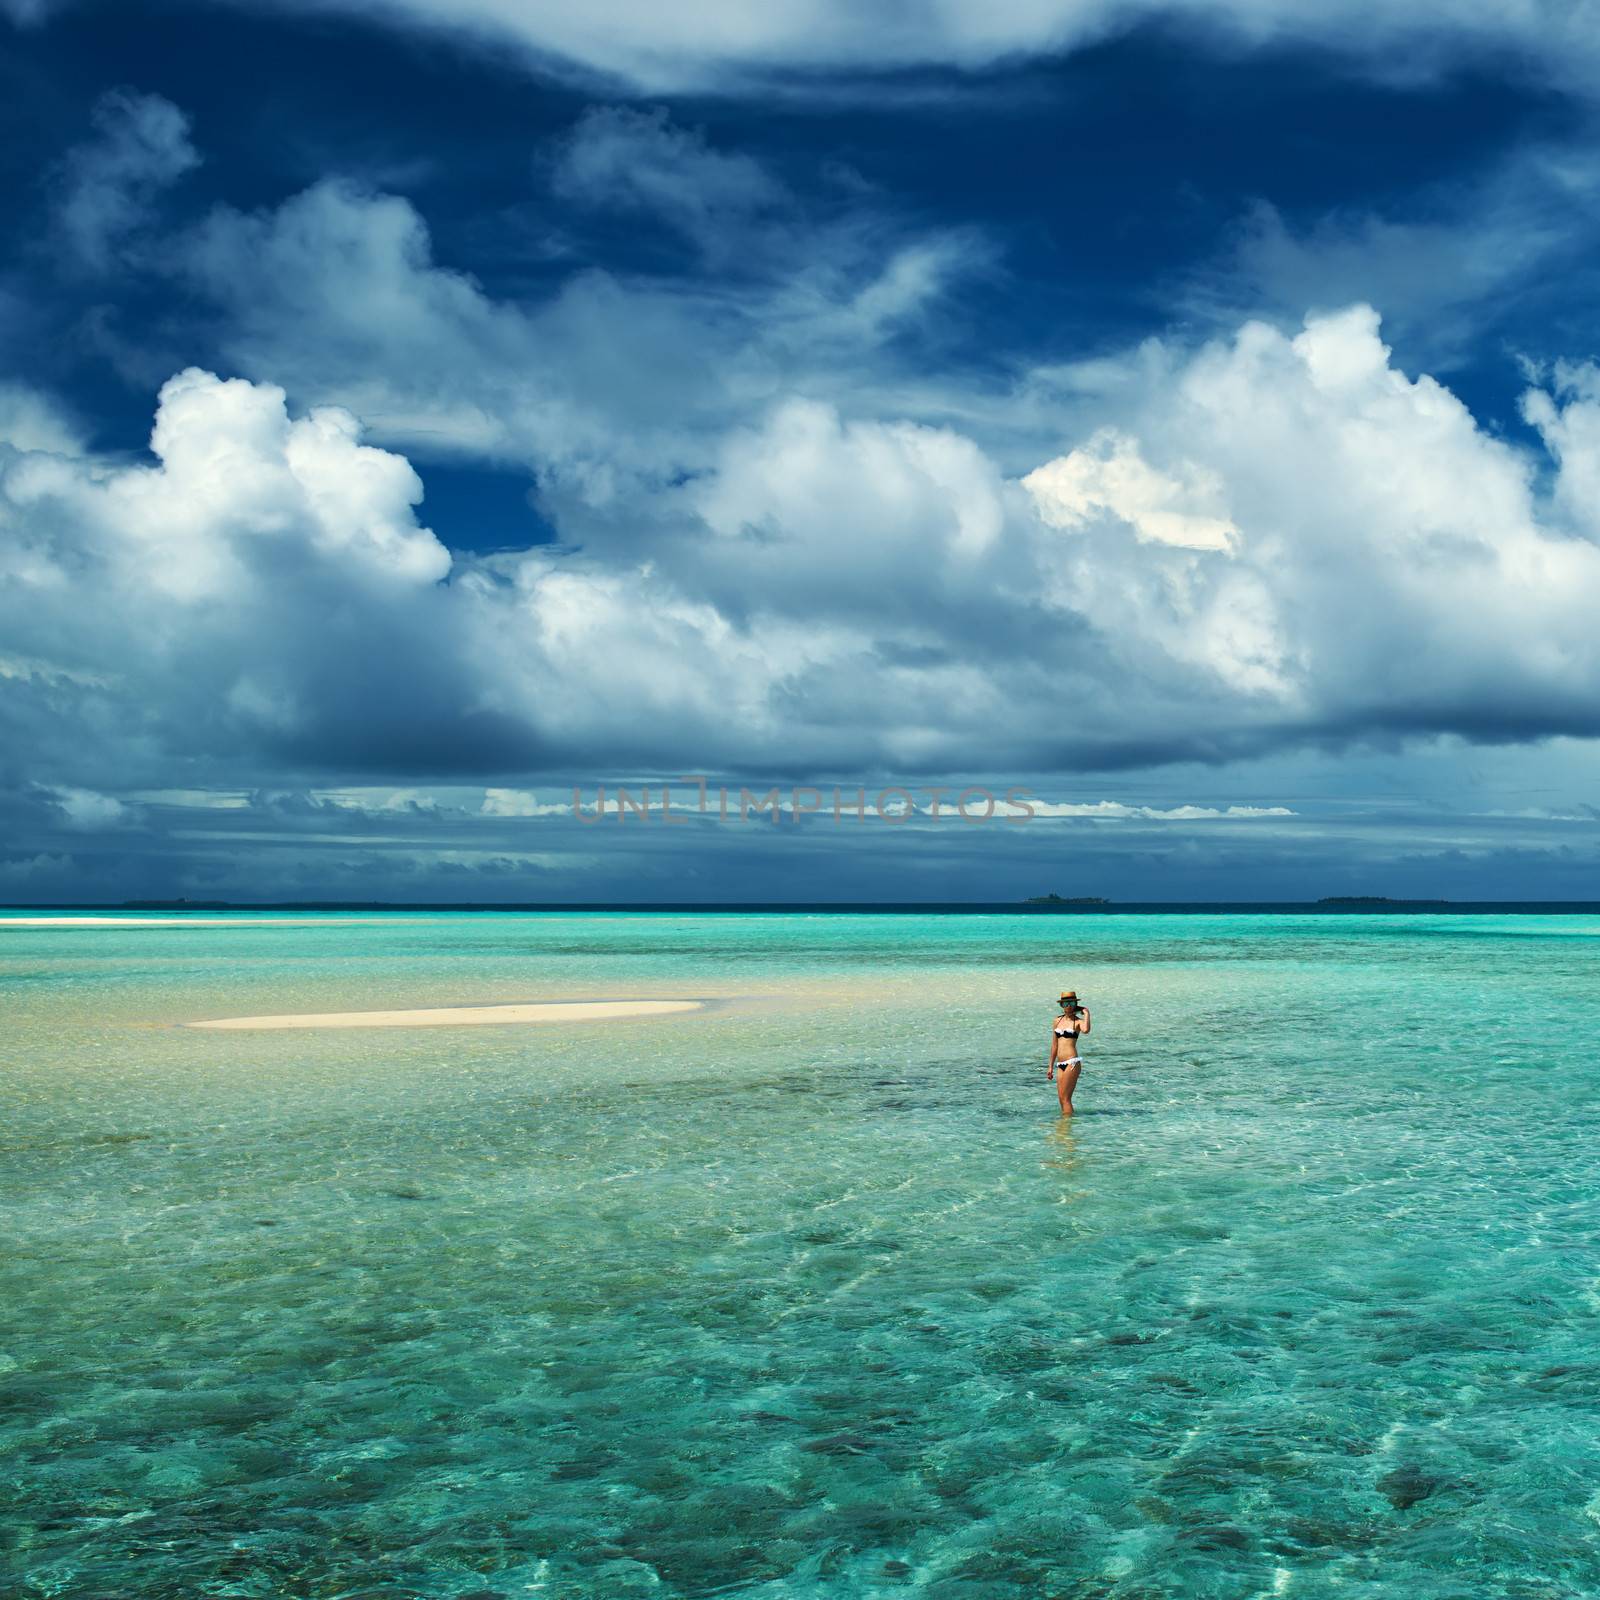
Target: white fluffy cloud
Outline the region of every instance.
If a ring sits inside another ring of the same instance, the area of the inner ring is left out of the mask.
[[[1539,432],[1558,467],[1554,493],[1555,504],[1575,532],[1590,540],[1600,540],[1600,368],[1589,363],[1557,366],[1551,393],[1532,389],[1523,397],[1523,415]]]
[[[972,69],[1011,59],[1064,54],[1149,22],[1169,24],[1231,50],[1304,43],[1346,54],[1384,78],[1415,80],[1459,63],[1511,54],[1565,84],[1593,93],[1600,53],[1594,8],[1587,0],[1422,0],[1399,6],[1384,0],[1348,0],[1338,6],[1303,0],[1001,0],[981,6],[922,0],[886,9],[833,0],[793,0],[783,5],[752,6],[741,0],[697,0],[689,6],[663,7],[644,0],[563,0],[533,7],[520,0],[254,0],[261,9],[340,12],[411,24],[524,49],[532,65],[566,64],[660,90],[741,90],[785,73],[791,81],[832,69],[866,71],[938,66]]]
[[[864,559],[882,565],[874,576],[886,586],[903,577],[907,560],[948,556],[968,564],[982,558],[1001,536],[1004,514],[1001,480],[992,463],[972,441],[954,432],[899,422],[845,422],[833,408],[820,402],[793,400],[778,405],[759,428],[733,432],[722,447],[714,473],[690,493],[703,524],[724,541],[753,537],[769,547],[769,560],[783,560],[782,545],[794,547],[794,582],[814,571],[821,579],[841,560],[857,567]]]
[[[866,221],[808,230],[774,276],[705,288],[579,272],[542,304],[497,301],[470,277],[436,262],[426,224],[407,201],[330,179],[265,212],[215,212],[185,251],[189,281],[224,313],[224,353],[242,372],[354,411],[384,442],[435,456],[454,452],[535,469],[543,495],[575,532],[633,516],[664,487],[707,470],[724,432],[780,400],[786,388],[831,395],[897,379],[899,368],[884,354],[905,329],[931,314],[982,253],[961,234],[904,238]],[[627,133],[669,164],[679,136],[654,118]],[[592,187],[594,203],[618,204],[614,183]],[[652,203],[670,206],[677,202],[651,178]],[[711,212],[692,213],[694,227],[720,227]]]
[[[1129,524],[1140,539],[1188,548],[1232,551],[1239,532],[1228,517],[1196,508],[1217,502],[1221,485],[1214,475],[1199,473],[1185,463],[1172,474],[1159,473],[1143,460],[1134,441],[1112,429],[1102,429],[1086,445],[1035,470],[1022,480],[1045,522],[1057,528],[1080,528],[1102,514]]]
[[[449,570],[450,556],[429,531],[416,526],[412,513],[422,485],[405,460],[359,443],[355,418],[331,407],[291,421],[282,390],[190,369],[164,386],[150,446],[161,465],[102,471],[66,457],[24,451],[6,472],[7,523],[16,536],[11,550],[29,569],[31,586],[45,593],[70,588],[86,556],[117,584],[184,603],[225,602],[270,581],[282,550],[360,575],[368,582],[435,583]]]
[[[0,443],[21,451],[73,454],[82,449],[78,430],[50,399],[24,384],[0,381]]]
[[[1564,536],[1533,489],[1534,461],[1481,429],[1456,397],[1430,378],[1411,380],[1392,366],[1369,307],[1309,320],[1293,339],[1258,323],[1171,366],[1142,392],[1133,429],[1147,457],[1195,463],[1220,486],[1241,540],[1234,557],[1150,555],[1131,584],[1128,563],[1081,562],[1077,590],[1112,631],[1132,630],[1264,697],[1290,720],[1327,726],[1453,727],[1468,734],[1505,732],[1526,716],[1530,727],[1590,724],[1600,656],[1584,616],[1598,596],[1600,549]],[[1529,403],[1571,434],[1582,402],[1545,398]]]
[[[0,703],[10,749],[42,769],[24,775],[44,782],[70,768],[85,782],[120,765],[126,778],[314,736],[349,739],[350,756],[359,762],[362,738],[404,739],[406,710],[385,699],[426,678],[426,608],[450,566],[449,554],[412,516],[422,486],[404,459],[360,444],[354,419],[332,408],[291,420],[281,390],[190,370],[165,385],[151,440],[155,466],[133,466],[88,457],[0,447],[0,621],[14,656]]]
[[[415,515],[423,486],[405,458],[362,442],[356,417],[334,407],[292,416],[278,387],[187,370],[163,388],[147,467],[34,448],[0,447],[0,619],[9,647],[0,700],[6,743],[40,763],[32,782],[90,790],[113,745],[131,783],[202,783],[222,772],[465,774],[752,769],[813,775],[879,770],[1022,771],[1211,759],[1294,745],[1453,732],[1487,740],[1600,730],[1600,560],[1590,509],[1600,447],[1593,374],[1575,368],[1525,402],[1559,466],[1547,495],[1534,457],[1487,433],[1444,387],[1397,371],[1365,306],[1282,332],[1258,322],[1196,351],[1145,346],[1120,373],[1103,372],[1106,421],[1018,480],[962,432],[786,398],[708,446],[703,472],[643,496],[584,548],[545,546],[456,561]],[[493,789],[489,814],[511,814],[517,793]]]

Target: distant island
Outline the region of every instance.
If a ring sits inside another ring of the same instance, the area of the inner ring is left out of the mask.
[[[1378,906],[1393,905],[1416,906],[1445,906],[1454,903],[1446,900],[1422,899],[1418,900],[1402,899],[1377,895],[1357,895],[1324,897],[1314,902],[1320,906]]]
[[[1022,903],[1029,905],[1041,905],[1071,907],[1096,907],[1109,905],[1110,901],[1102,897],[1087,896],[1071,897],[1063,897],[1052,893],[1047,895],[1031,897]]]
[[[234,909],[230,902],[222,901],[195,901],[184,898],[163,900],[129,900],[122,902],[121,909],[132,910],[217,910]]]

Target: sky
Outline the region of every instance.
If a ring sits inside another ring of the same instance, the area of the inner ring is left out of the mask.
[[[1025,0],[646,5],[636,0],[0,0],[0,757],[0,902],[105,904],[140,898],[517,902],[990,901],[1053,893],[1127,900],[1277,900],[1353,894],[1470,899],[1600,899],[1600,9],[1589,1]]]

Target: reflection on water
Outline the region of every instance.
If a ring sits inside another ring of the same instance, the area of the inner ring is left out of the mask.
[[[1078,1140],[1074,1126],[1080,1114],[1059,1117],[1046,1133],[1047,1151],[1044,1166],[1060,1183],[1058,1199],[1062,1205],[1077,1205],[1089,1199],[1088,1173],[1080,1169]]]
[[[1048,1153],[1044,1164],[1047,1168],[1063,1174],[1071,1173],[1076,1164],[1078,1146],[1074,1128],[1075,1116],[1059,1116],[1047,1132]]]
[[[562,918],[2,936],[0,976],[17,971],[0,1103],[8,1251],[0,1267],[0,1383],[7,1596],[588,1597],[681,1595],[1018,1597],[1583,1595],[1600,1587],[1590,1512],[1597,1482],[1590,1063],[1593,919],[1542,935],[1534,965],[1523,925],[1478,918],[1468,939],[1435,919],[1084,919],[1064,971],[1058,919],[672,918],[658,943],[648,919]],[[248,1036],[143,1027],[195,1016],[671,992],[762,998],[645,1025]],[[1038,1048],[1064,978],[1095,1004],[1097,1050],[1062,1120]],[[1355,1061],[1329,1059],[1320,1042],[1351,1003],[1383,1017]],[[1462,1080],[1462,994],[1497,995],[1470,1023],[1474,1073]]]

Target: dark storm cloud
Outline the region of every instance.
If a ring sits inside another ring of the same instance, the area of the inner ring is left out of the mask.
[[[1513,884],[1527,897],[1567,898],[1600,867],[1600,838],[1593,823],[1573,816],[1440,814],[1422,805],[1317,807],[1307,814],[1282,807],[1039,803],[1033,822],[972,825],[922,812],[908,823],[885,823],[874,816],[837,823],[825,812],[806,821],[728,820],[693,813],[693,786],[678,787],[679,820],[576,822],[566,811],[569,787],[534,793],[510,790],[159,792],[120,807],[90,793],[0,790],[0,889],[14,902],[73,898],[91,880],[105,899],[185,895],[192,899],[279,900],[689,901],[854,899],[1018,901],[1035,894],[1102,895],[1119,901],[1182,898],[1308,898],[1341,892],[1491,898]]]

